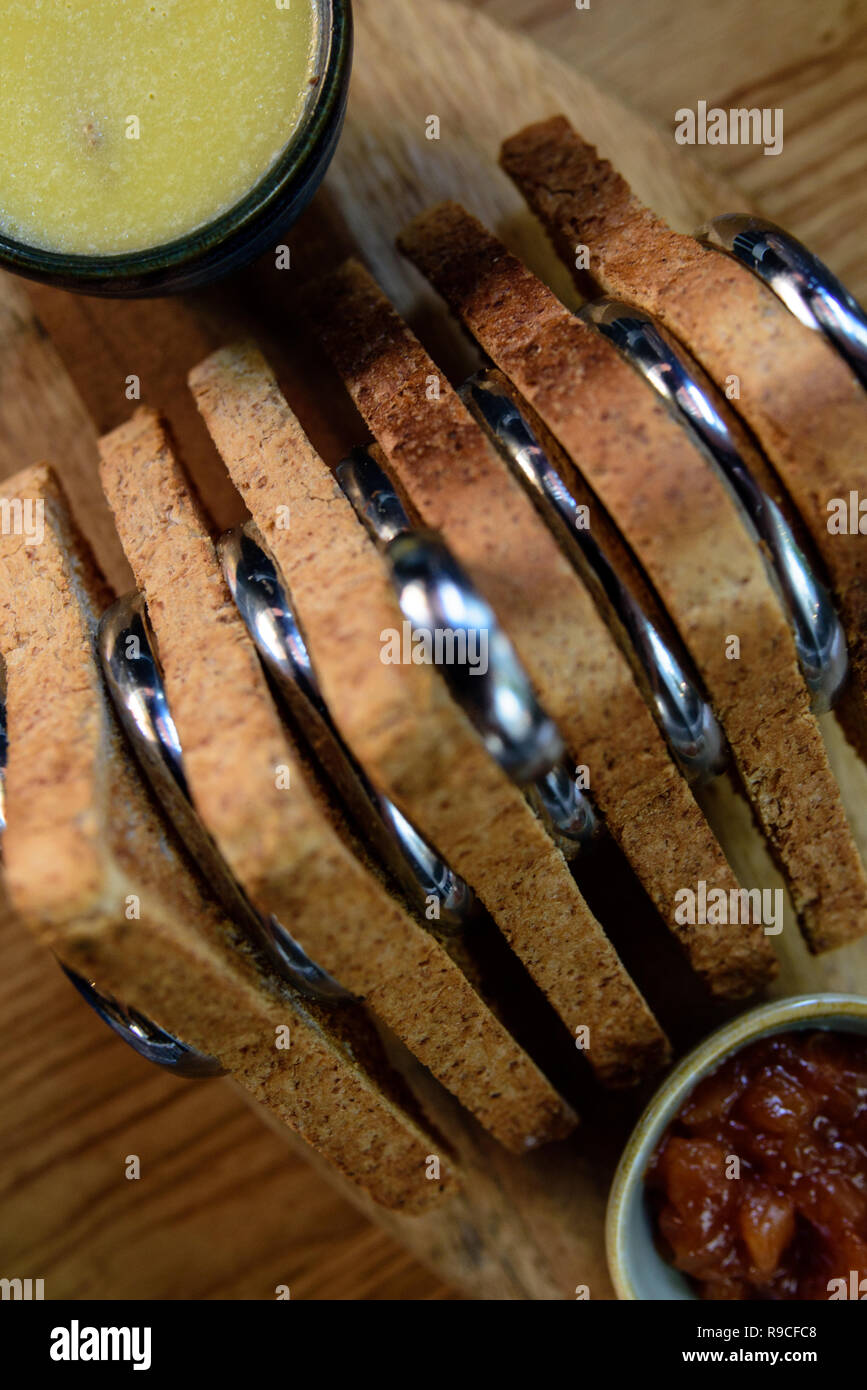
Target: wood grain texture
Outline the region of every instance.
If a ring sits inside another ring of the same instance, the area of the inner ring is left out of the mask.
[[[289,1285],[293,1299],[422,1298],[447,1296],[444,1286],[333,1191],[244,1100],[229,1081],[185,1083],[157,1071],[123,1046],[83,1003],[42,948],[5,913],[0,928],[0,947],[5,967],[0,988],[3,1066],[0,1075],[0,1268],[44,1278],[46,1298],[149,1299],[272,1299],[278,1284]],[[141,1158],[141,1181],[124,1178],[125,1159],[135,1153]]]
[[[243,509],[215,457],[185,385],[186,372],[209,351],[249,332],[261,342],[314,443],[332,463],[362,429],[346,397],[329,380],[295,323],[295,283],[359,250],[446,370],[461,373],[473,356],[391,245],[398,227],[430,201],[456,196],[487,221],[564,295],[572,290],[494,161],[501,138],[518,125],[562,109],[614,159],[642,197],[683,230],[746,201],[720,186],[714,176],[733,168],[746,192],[812,244],[859,292],[867,283],[863,242],[863,92],[856,94],[862,5],[695,0],[688,13],[674,0],[600,0],[578,13],[569,0],[475,0],[469,15],[440,0],[357,0],[358,52],[347,136],[323,193],[289,238],[296,272],[289,279],[265,263],[231,286],[170,303],[105,304],[3,281],[0,287],[0,471],[5,476],[37,457],[52,455],[73,495],[77,515],[117,585],[129,579],[96,489],[96,435],[127,418],[126,377],[140,375],[143,400],[167,411],[218,526],[235,522]],[[227,1082],[187,1085],[155,1073],[108,1034],[26,933],[3,916],[0,928],[0,1274],[45,1277],[47,1297],[273,1298],[276,1284],[290,1284],[293,1298],[442,1298],[448,1289],[331,1188],[246,1106]],[[737,104],[786,105],[786,147],[778,161],[744,149],[683,151],[671,139],[673,110],[702,98],[723,102],[742,89]],[[726,833],[735,868],[758,883],[774,881],[741,804],[719,782],[705,800],[708,813]],[[548,1253],[550,1275],[562,1292],[583,1278],[550,1213],[531,1235]],[[789,921],[780,994],[797,989],[806,955]],[[839,952],[814,969],[824,988],[842,987],[851,976],[851,961]],[[549,47],[547,55],[490,27],[487,14],[515,20]],[[840,774],[854,806],[867,804],[866,778],[840,750]],[[596,1209],[578,1236],[596,1247],[607,1178],[598,1164]],[[127,1183],[121,1169],[128,1153],[142,1155],[144,1179]],[[609,1163],[629,1115],[614,1114],[609,1127]],[[444,123],[440,142],[425,141],[425,118],[435,112]],[[495,1174],[505,1191],[521,1187],[511,1167]],[[609,1296],[603,1275],[592,1295]],[[399,35],[400,63],[390,46]]]
[[[867,83],[867,4],[859,0],[691,0],[687,7],[673,0],[591,0],[588,10],[578,10],[572,0],[466,0],[475,10],[520,28],[579,72],[604,85],[671,139],[676,111],[704,99],[710,106],[783,108],[784,146],[780,156],[765,157],[760,147],[708,146],[690,151],[708,174],[732,179],[745,197],[807,242],[863,301],[867,294],[863,228],[867,212]]]

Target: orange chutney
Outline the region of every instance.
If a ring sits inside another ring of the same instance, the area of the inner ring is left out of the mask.
[[[649,1166],[645,1181],[662,1254],[691,1280],[702,1298],[763,1300],[867,1298],[867,1037],[844,1033],[805,1030],[762,1039],[735,1054],[698,1085],[665,1134]]]

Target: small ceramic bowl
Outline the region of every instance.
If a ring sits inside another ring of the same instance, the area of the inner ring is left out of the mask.
[[[352,0],[317,0],[320,19],[319,82],[291,141],[264,177],[237,204],[214,220],[169,243],[128,253],[99,255],[74,255],[47,251],[0,235],[0,268],[61,288],[86,294],[113,297],[145,297],[187,291],[225,275],[265,251],[300,216],[321,183],[335,151],[345,116],[352,59]]]
[[[645,1171],[664,1133],[698,1083],[731,1055],[762,1037],[796,1030],[819,1029],[867,1034],[867,999],[835,993],[778,1000],[755,1008],[713,1033],[676,1067],[657,1092],[632,1133],[617,1170],[609,1197],[606,1227],[607,1256],[611,1278],[620,1300],[678,1301],[698,1298],[687,1280],[657,1252],[644,1186]]]

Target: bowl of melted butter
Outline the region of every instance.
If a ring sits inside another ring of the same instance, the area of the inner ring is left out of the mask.
[[[32,278],[90,294],[146,295],[191,289],[224,274],[265,250],[300,215],[324,176],[342,128],[351,66],[352,30],[350,0],[90,0],[86,5],[63,0],[5,0],[0,23],[0,266]]]

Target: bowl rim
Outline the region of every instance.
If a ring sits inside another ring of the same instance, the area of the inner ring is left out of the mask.
[[[69,253],[49,250],[0,234],[0,268],[42,282],[76,282],[83,289],[108,283],[145,282],[151,277],[170,278],[209,258],[229,241],[253,235],[258,225],[273,215],[289,191],[309,180],[322,143],[327,140],[340,107],[352,51],[352,0],[312,0],[319,13],[319,41],[316,62],[320,78],[287,144],[263,176],[233,205],[209,221],[169,241],[131,251],[107,253]]]
[[[794,1028],[799,1031],[813,1024],[833,1030],[834,1020],[849,1019],[862,1023],[867,1032],[867,997],[846,993],[832,992],[803,994],[766,1002],[732,1019],[706,1037],[677,1064],[651,1098],[634,1127],[621,1156],[609,1193],[605,1225],[606,1255],[610,1277],[618,1300],[641,1300],[631,1276],[628,1243],[628,1219],[637,1189],[642,1193],[645,1168],[663,1132],[695,1086],[726,1059],[753,1041]]]

